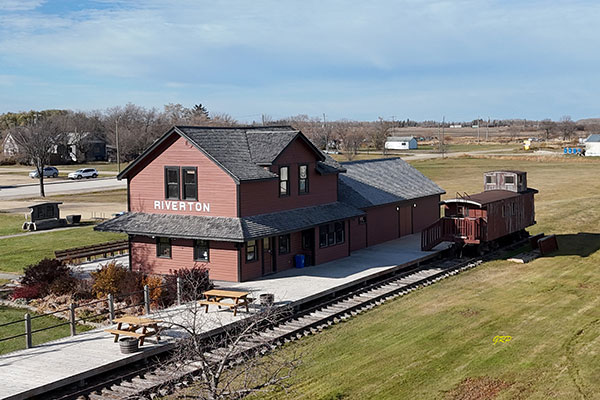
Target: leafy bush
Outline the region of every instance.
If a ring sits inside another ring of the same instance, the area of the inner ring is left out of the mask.
[[[163,293],[163,289],[162,287],[163,283],[163,279],[158,276],[148,276],[143,278],[143,286],[147,285],[149,289],[150,294],[150,298],[153,304],[153,305],[157,305],[161,299]]]
[[[40,293],[41,291],[41,284],[35,284],[33,285],[21,286],[17,288],[13,291],[12,297],[14,300],[19,299],[33,299],[41,297]]]
[[[70,270],[67,266],[63,265],[60,260],[46,258],[35,264],[30,265],[24,269],[24,275],[21,281],[22,286],[27,287],[37,286],[39,289],[39,298],[48,295],[51,291],[52,284],[59,279],[60,284],[57,284],[57,287],[60,291],[66,289],[66,283],[71,280]]]
[[[75,292],[77,288],[77,282],[78,280],[74,277],[70,275],[66,275],[55,278],[49,286],[49,292],[57,296],[71,294]]]
[[[92,292],[98,298],[105,298],[108,294],[117,295],[120,293],[127,275],[127,269],[121,264],[113,261],[106,264],[99,270],[91,273],[93,279]]]
[[[213,285],[209,278],[208,268],[204,265],[199,265],[192,268],[183,268],[175,271],[171,270],[169,271],[170,275],[165,276],[165,289],[162,300],[165,305],[170,305],[175,303],[177,298],[177,279],[179,276],[181,284],[182,300],[187,301],[197,300],[200,299],[202,292],[211,289]]]

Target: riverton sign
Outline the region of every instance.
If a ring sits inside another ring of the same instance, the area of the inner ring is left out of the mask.
[[[154,201],[154,209],[157,210],[185,211],[194,212],[210,212],[210,203],[193,202],[179,201],[171,201],[167,200],[165,201]]]

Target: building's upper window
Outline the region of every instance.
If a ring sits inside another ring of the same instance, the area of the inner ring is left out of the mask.
[[[165,177],[164,181],[165,185],[165,199],[180,199],[179,180],[179,167],[165,167]]]
[[[255,240],[249,240],[246,244],[246,262],[253,262],[258,260],[257,241]]]
[[[515,183],[514,176],[506,176],[505,179],[505,183],[508,184],[513,184]]]
[[[319,227],[319,247],[322,248],[338,244],[344,243],[345,239],[345,222],[337,222],[332,224],[323,225]]]
[[[157,253],[157,257],[167,258],[171,258],[171,239],[169,238],[162,237],[158,237],[156,241]]]
[[[197,189],[197,169],[194,167],[182,167],[182,181],[183,185],[182,196],[184,200],[198,200]]]
[[[279,168],[279,186],[280,187],[279,192],[280,196],[288,196],[290,192],[289,191],[289,167],[285,166]]]
[[[195,240],[194,243],[194,260],[197,261],[201,261],[208,262],[209,260],[209,241],[205,240]]]
[[[308,165],[300,165],[299,168],[299,184],[298,189],[300,194],[304,194],[309,192],[309,182],[308,169]]]
[[[290,235],[288,234],[286,235],[280,235],[278,238],[279,250],[279,254],[286,254],[290,253]]]

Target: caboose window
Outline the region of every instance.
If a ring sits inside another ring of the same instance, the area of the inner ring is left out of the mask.
[[[493,180],[493,176],[489,175],[488,174],[485,178],[485,180],[486,184],[490,184],[494,183]]]
[[[513,184],[515,183],[514,176],[506,176],[505,179],[505,183],[508,184]]]

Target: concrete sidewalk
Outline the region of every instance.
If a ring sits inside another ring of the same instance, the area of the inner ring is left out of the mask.
[[[113,343],[113,337],[101,329],[43,344],[30,349],[15,352],[0,356],[0,399],[22,399],[59,387],[80,381],[95,375],[167,350],[177,338],[183,335],[183,331],[175,329],[166,330],[160,336],[165,338],[158,344],[147,342],[141,352],[126,355],[120,353],[118,344]],[[432,252],[420,252],[420,233],[354,252],[351,256],[313,267],[287,270],[255,281],[240,283],[217,282],[217,287],[251,291],[253,299],[262,293],[274,293],[276,305],[291,304],[300,304],[360,282],[408,265],[413,265],[436,256],[447,244],[441,244]],[[230,310],[220,310],[211,306],[208,313],[201,312],[199,326],[203,332],[209,332],[248,316],[245,311],[241,312],[235,318]],[[159,312],[150,316],[161,320],[181,323],[189,318],[189,304]],[[257,309],[253,306],[250,313]]]

